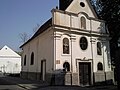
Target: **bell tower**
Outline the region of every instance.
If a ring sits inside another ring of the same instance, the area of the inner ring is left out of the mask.
[[[59,9],[62,10],[66,10],[69,5],[70,5],[73,0],[59,0]]]

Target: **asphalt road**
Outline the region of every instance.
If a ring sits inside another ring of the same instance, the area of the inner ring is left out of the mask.
[[[15,77],[5,77],[0,75],[0,90],[117,90],[117,87],[112,85],[110,86],[99,86],[87,87],[73,86],[55,86],[43,85],[46,83],[41,82],[33,81],[22,79],[18,77],[19,78]]]
[[[25,89],[19,86],[11,81],[9,81],[5,78],[7,77],[1,76],[0,77],[0,90],[25,90]]]

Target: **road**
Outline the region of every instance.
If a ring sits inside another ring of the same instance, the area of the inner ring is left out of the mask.
[[[27,90],[23,88],[16,84],[11,81],[8,81],[5,76],[0,76],[0,90]]]
[[[45,83],[41,81],[41,82],[34,81],[22,79],[18,77],[19,78],[15,77],[10,77],[4,76],[0,76],[0,90],[117,90],[117,87],[112,85],[110,86],[97,86],[87,87],[73,86],[52,86],[48,85]]]

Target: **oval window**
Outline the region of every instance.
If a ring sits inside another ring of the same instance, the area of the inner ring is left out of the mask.
[[[80,2],[80,6],[83,7],[85,7],[85,4],[82,2]]]
[[[88,46],[88,43],[86,38],[85,37],[81,37],[80,42],[80,47],[82,50],[86,50]]]

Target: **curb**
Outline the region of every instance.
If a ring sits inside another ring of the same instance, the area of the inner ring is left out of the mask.
[[[17,83],[18,86],[28,90],[30,90],[30,88],[25,86],[26,85],[18,84]]]

